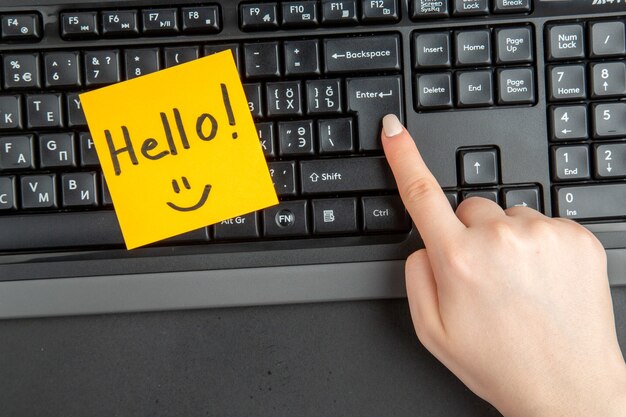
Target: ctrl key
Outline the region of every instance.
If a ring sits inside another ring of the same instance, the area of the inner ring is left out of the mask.
[[[411,226],[410,218],[399,196],[377,196],[375,197],[363,197],[361,201],[362,202],[363,222],[363,230],[367,232],[402,231],[408,231]]]

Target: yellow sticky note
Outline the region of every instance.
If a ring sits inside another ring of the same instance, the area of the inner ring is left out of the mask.
[[[225,51],[195,61],[80,95],[81,101],[128,250],[227,219],[278,204],[276,194],[231,52]]]

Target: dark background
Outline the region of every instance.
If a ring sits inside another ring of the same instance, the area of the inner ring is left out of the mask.
[[[500,416],[497,412],[470,392],[420,345],[413,331],[406,300],[372,301],[92,316],[0,321],[0,416],[291,416],[456,416]],[[618,332],[623,352],[626,346],[626,287],[612,289]]]

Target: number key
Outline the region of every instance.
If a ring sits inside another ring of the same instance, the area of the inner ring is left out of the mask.
[[[596,169],[596,175],[600,178],[626,177],[626,142],[619,142],[621,143],[604,144],[596,145],[595,147]]]
[[[623,62],[607,62],[603,63],[592,64],[591,69],[593,92],[593,97],[614,96],[626,95],[626,64]]]
[[[56,52],[54,53],[48,53],[44,54],[45,75],[46,85],[48,87],[76,87],[80,86],[79,52]]]
[[[97,51],[85,52],[84,57],[85,80],[87,86],[91,86],[116,83],[121,80],[120,76],[119,53],[116,49],[109,51]]]
[[[130,79],[145,75],[159,70],[159,48],[148,48],[144,49],[134,49],[125,51],[126,79]]]
[[[553,160],[554,176],[556,180],[572,180],[585,179],[589,178],[589,158],[587,146],[580,145],[582,146],[575,146],[557,147],[553,148]]]
[[[552,137],[556,140],[572,140],[585,139],[588,137],[587,118],[587,111],[585,105],[577,105],[575,106],[566,106],[552,107],[551,111],[552,119]]]
[[[596,137],[617,137],[626,135],[626,102],[596,104],[593,106],[594,122],[594,133]]]
[[[585,89],[585,69],[583,65],[569,65],[563,66],[552,67],[550,70],[550,100],[568,100],[585,98],[586,94]]]
[[[17,88],[40,88],[39,67],[39,57],[37,53],[33,53],[27,54],[4,55],[4,85],[6,89]]]

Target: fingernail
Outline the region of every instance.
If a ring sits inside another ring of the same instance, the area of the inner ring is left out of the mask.
[[[391,137],[395,136],[399,134],[403,131],[403,127],[401,123],[397,117],[393,114],[389,114],[384,116],[382,121],[383,123],[383,130],[386,137]]]

